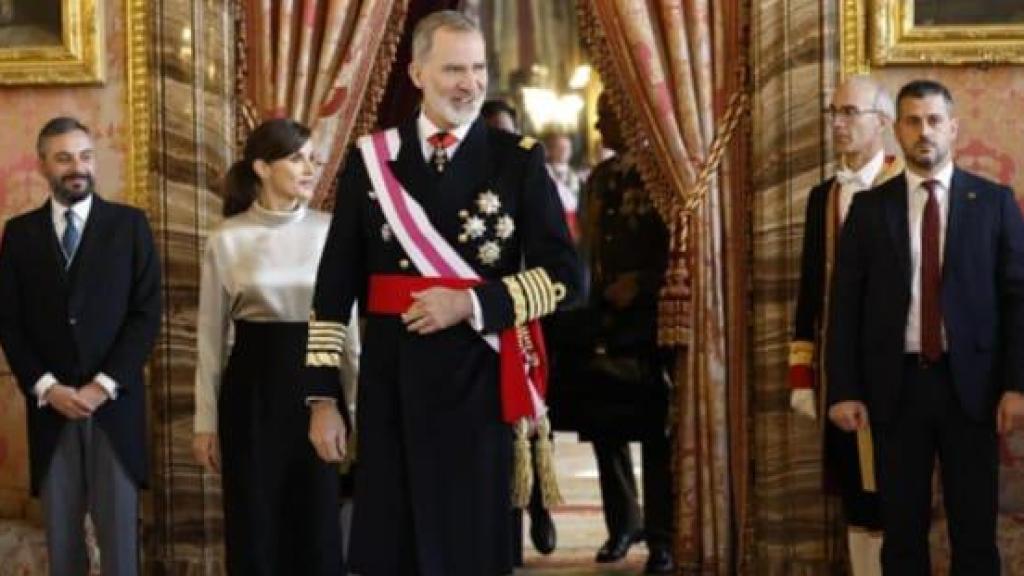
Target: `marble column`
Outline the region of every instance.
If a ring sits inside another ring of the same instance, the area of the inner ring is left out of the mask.
[[[810,188],[829,173],[828,132],[821,113],[837,75],[836,3],[826,0],[766,0],[752,3],[752,36],[751,57],[754,82],[752,149],[753,189],[753,367],[751,381],[753,416],[754,499],[752,551],[758,574],[810,575],[836,573],[842,565],[844,542],[837,501],[823,494],[820,424],[794,415],[788,407],[787,346],[792,328],[806,198]]]
[[[200,254],[208,230],[220,220],[221,200],[216,191],[234,148],[234,2],[230,0],[151,0],[151,71],[153,108],[152,149],[153,184],[152,221],[164,264],[166,327],[151,364],[152,483],[144,516],[146,573],[157,574],[223,574],[222,535],[219,478],[203,474],[191,454],[196,312]]]

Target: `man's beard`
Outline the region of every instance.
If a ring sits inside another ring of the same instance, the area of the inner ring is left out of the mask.
[[[92,175],[87,173],[73,173],[66,175],[59,179],[51,179],[50,184],[54,197],[61,203],[65,205],[72,205],[85,198],[94,192],[95,183]],[[85,187],[80,190],[73,189],[67,185],[67,182],[78,178],[84,178],[87,183]]]
[[[910,160],[912,164],[919,168],[930,169],[943,165],[946,161],[949,155],[948,149],[938,147],[934,142],[928,141],[918,142],[918,145],[924,143],[931,146],[931,152],[918,154],[916,150],[917,144],[914,151],[913,149],[910,154],[905,154],[905,157]]]
[[[464,107],[456,108],[448,99],[439,98],[435,103],[434,109],[445,118],[444,119],[455,126],[461,126],[470,123],[478,117],[484,100],[482,96],[475,99],[469,107]]]

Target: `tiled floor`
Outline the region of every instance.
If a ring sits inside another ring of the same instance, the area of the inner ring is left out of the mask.
[[[524,522],[525,567],[516,572],[516,576],[621,576],[641,573],[646,556],[644,545],[636,545],[624,561],[609,565],[599,565],[594,562],[594,555],[607,536],[602,514],[596,464],[591,444],[577,442],[575,434],[557,433],[555,440],[556,465],[560,487],[566,503],[555,509],[553,515],[558,537],[558,546],[551,556],[542,556],[533,549],[528,533],[528,520]],[[634,446],[634,465],[641,463],[638,447]],[[637,479],[640,484],[640,471],[637,465]]]

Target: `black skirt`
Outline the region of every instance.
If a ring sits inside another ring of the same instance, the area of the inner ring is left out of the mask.
[[[341,575],[342,566],[337,467],[320,460],[308,438],[309,411],[303,394],[307,323],[254,322],[235,321],[235,341],[220,390],[218,424],[221,453],[227,570],[229,574],[262,575],[295,574]]]

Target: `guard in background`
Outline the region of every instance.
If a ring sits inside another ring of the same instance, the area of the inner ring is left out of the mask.
[[[793,339],[790,344],[789,375],[792,408],[799,414],[812,418],[822,413],[821,404],[825,399],[823,368],[825,321],[839,231],[855,194],[886,181],[902,171],[903,163],[899,159],[883,156],[883,137],[894,116],[892,99],[881,86],[865,76],[854,76],[839,86],[826,113],[832,131],[834,147],[840,156],[840,167],[835,176],[812,188],[808,200],[804,230],[800,280]],[[882,540],[878,497],[870,483],[865,489],[864,481],[873,477],[869,469],[862,470],[856,435],[842,432],[827,419],[823,419],[826,477],[830,488],[840,492],[847,528],[849,555],[853,576],[881,574],[880,555]]]

